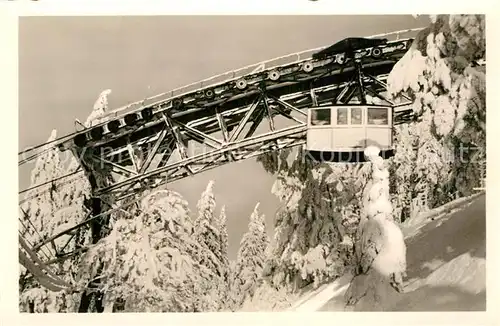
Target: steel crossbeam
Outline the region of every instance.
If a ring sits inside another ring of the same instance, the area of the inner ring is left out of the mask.
[[[125,186],[138,183],[142,180],[159,176],[165,179],[163,183],[167,181],[172,182],[188,175],[179,172],[179,168],[199,163],[204,166],[194,170],[196,174],[207,170],[212,164],[206,164],[207,160],[217,166],[228,162],[224,154],[231,153],[235,160],[241,160],[265,153],[271,150],[300,145],[305,142],[305,133],[307,128],[306,124],[286,128],[276,131],[227,143],[215,150],[185,158],[141,175],[133,176],[111,186],[100,189],[95,193],[98,195],[115,191]],[[133,188],[129,191],[135,191]]]

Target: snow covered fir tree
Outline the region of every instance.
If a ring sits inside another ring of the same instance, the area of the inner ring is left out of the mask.
[[[251,202],[253,210],[243,213],[245,223],[241,238],[233,239],[228,223],[235,215],[218,196],[216,179],[209,181],[193,203],[166,185],[140,192],[123,201],[121,207],[110,201],[109,221],[100,232],[100,237],[87,225],[41,246],[37,254],[46,261],[56,260],[49,265],[51,272],[72,288],[52,291],[21,265],[19,275],[19,308],[21,312],[36,313],[59,312],[192,312],[283,311],[292,308],[300,296],[347,276],[349,280],[337,310],[387,310],[385,303],[388,298],[404,294],[408,285],[409,255],[407,229],[420,221],[425,214],[457,199],[473,195],[484,177],[486,154],[486,68],[478,62],[486,57],[485,15],[431,15],[431,23],[417,34],[409,50],[394,66],[387,79],[387,96],[396,101],[404,96],[410,99],[414,120],[393,127],[395,149],[393,158],[381,159],[376,146],[365,150],[366,162],[337,164],[310,160],[302,147],[275,150],[257,157],[259,164],[273,179],[272,189],[263,189],[280,201],[274,216],[264,216],[259,203]],[[31,173],[31,185],[44,185],[26,193],[20,206],[19,232],[32,249],[61,231],[77,225],[93,214],[88,202],[93,195],[87,173],[78,170],[80,162],[73,156],[67,162],[58,147],[51,147],[38,157]],[[95,126],[108,109],[108,96],[111,90],[101,92],[84,126]],[[79,254],[63,258],[57,254],[68,247]],[[231,256],[231,243],[239,243],[235,256]],[[368,104],[377,104],[378,98],[367,96]],[[54,129],[47,142],[58,138]],[[70,172],[70,178],[59,179]]]

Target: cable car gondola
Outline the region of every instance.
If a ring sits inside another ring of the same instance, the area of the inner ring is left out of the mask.
[[[365,104],[341,105],[316,107],[308,109],[308,123],[306,145],[307,156],[315,161],[328,162],[365,162],[364,150],[369,146],[377,146],[380,150],[380,156],[388,158],[394,155],[393,136],[393,110],[391,106]]]

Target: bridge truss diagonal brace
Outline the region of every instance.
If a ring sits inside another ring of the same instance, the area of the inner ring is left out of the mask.
[[[318,106],[318,101],[316,93],[314,89],[312,88],[311,87],[310,94],[310,95],[312,103],[313,106],[316,107]]]
[[[167,126],[171,131],[174,137],[176,144],[177,148],[182,159],[182,160],[186,160],[188,158],[187,149],[183,142],[182,143],[182,138],[179,130],[179,126],[175,126],[171,118],[167,117],[165,114],[162,114],[164,120]],[[184,167],[190,174],[193,174],[193,170],[190,166],[186,164]]]
[[[230,138],[226,122],[223,116],[220,112],[220,108],[216,108],[216,117],[218,124],[220,130],[223,138],[223,146],[224,146],[228,143]],[[234,162],[235,160],[234,155],[230,152],[228,152],[224,154],[228,162]]]
[[[274,96],[268,96],[272,99],[279,104],[298,113],[303,116],[307,117],[307,113],[305,111],[301,110],[290,104]],[[300,122],[305,124],[305,122],[302,121]]]
[[[395,103],[387,98],[387,97],[382,95],[371,88],[370,87],[366,87],[368,88],[365,88],[368,92],[369,93],[376,97],[385,102],[389,105],[394,106]]]
[[[179,130],[179,128],[175,126],[174,125],[171,119],[169,118],[164,114],[162,114],[164,120],[167,126],[172,133],[178,150],[179,150],[180,154],[182,158],[186,158],[187,154],[185,146],[181,139],[182,139]]]
[[[219,127],[221,130],[224,142],[225,143],[229,142],[229,133],[227,129],[227,125],[219,109],[217,109],[216,112],[216,116],[218,123]]]
[[[338,95],[336,98],[334,103],[349,103],[349,102],[353,97],[356,92],[356,89],[355,82],[351,82],[353,83],[348,84]]]
[[[250,108],[247,112],[243,119],[241,120],[233,134],[230,136],[229,143],[231,143],[235,141],[239,136],[248,122],[258,106],[261,101],[262,97],[262,96],[260,93],[251,105]]]
[[[116,173],[125,177],[134,176],[132,175],[136,175],[139,173],[136,171],[130,170],[120,165],[105,159],[103,155],[99,156],[95,154],[92,155],[92,160],[103,167],[104,165],[108,165],[111,168],[112,172]]]
[[[136,155],[134,151],[134,149],[130,143],[129,143],[126,145],[128,153],[133,165],[136,172],[136,174],[137,174],[140,168],[139,167],[139,163],[136,157]]]
[[[267,97],[263,93],[262,99],[267,115],[269,122],[269,126],[271,131],[275,131],[274,121],[273,118],[270,107],[269,106]]]
[[[306,121],[305,120],[301,120],[293,116],[281,108],[284,107],[288,107],[284,105],[277,101],[278,105],[276,105],[271,109],[277,112],[281,115],[285,117],[290,120],[292,120],[300,125],[305,125],[306,123]],[[295,108],[296,111],[300,111],[302,115],[303,114],[305,113],[302,110]],[[281,102],[286,103],[286,104],[291,106],[291,105],[285,102],[280,100]]]
[[[150,166],[153,159],[157,153],[167,134],[167,130],[168,129],[164,128],[160,131],[159,137],[156,141],[153,147],[146,158],[139,170],[139,173],[144,173]]]
[[[203,139],[205,144],[214,149],[220,149],[224,143],[221,141],[201,131],[180,122],[176,122],[177,125],[181,127],[181,129],[182,129],[188,133],[192,134],[199,137]]]
[[[336,97],[335,99],[335,103],[343,103],[341,102],[344,96],[351,90],[352,90],[352,86],[356,84],[355,78],[357,77],[355,76],[353,76],[344,86],[340,92]],[[344,102],[346,103],[350,100],[348,99]]]
[[[158,164],[156,168],[148,169],[151,161],[167,137],[164,130],[158,132],[155,145],[149,153],[138,174],[126,177],[110,186],[99,189],[98,194],[109,193],[117,197],[121,197],[132,191],[139,191],[147,184],[154,188],[168,179],[170,183],[172,177],[185,176],[181,170],[187,170],[189,176],[205,170],[214,164],[220,165],[222,161],[226,163],[244,159],[259,151],[258,147],[262,146],[271,150],[279,148],[283,136],[282,132],[287,130],[276,130],[273,119],[277,114],[292,120],[296,123],[293,128],[306,129],[306,120],[291,115],[297,113],[303,117],[307,117],[305,110],[301,109],[274,96],[270,96],[262,89],[250,105],[239,109],[222,112],[217,109],[211,119],[204,118],[200,120],[195,120],[192,124],[180,122],[174,117],[163,115],[167,132],[171,134],[170,141],[175,143],[181,155],[179,160],[172,163]],[[186,135],[190,139],[208,146],[213,150],[197,155],[188,154],[187,147],[185,143]],[[269,133],[262,135],[254,136],[253,134],[266,116],[269,120]],[[246,125],[253,122],[244,137],[240,137]],[[209,133],[198,129],[198,125],[206,127],[209,123],[212,127],[208,127]],[[211,135],[213,131],[222,133],[222,139],[218,139]],[[228,130],[228,123],[231,123],[235,131],[231,136]],[[216,130],[212,128],[215,122]],[[247,145],[249,140],[252,145]]]

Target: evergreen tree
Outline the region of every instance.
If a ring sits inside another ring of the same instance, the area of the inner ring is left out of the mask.
[[[416,177],[415,173],[416,169],[417,153],[416,149],[417,139],[415,125],[405,124],[395,126],[395,155],[389,160],[390,182],[391,201],[393,205],[393,216],[395,221],[403,222],[409,218],[411,213],[410,209],[412,204]]]
[[[257,204],[250,218],[249,227],[248,231],[243,235],[237,257],[234,275],[234,281],[232,291],[236,306],[239,307],[247,297],[252,297],[260,282],[266,258],[266,248],[268,245],[269,239],[266,233],[264,215],[261,215],[258,209],[260,204]]]
[[[439,180],[427,180],[427,186],[422,183],[421,188],[425,188],[431,195],[431,206],[437,205],[447,200],[450,195],[457,191],[462,195],[470,193],[479,182],[480,164],[469,164],[471,160],[463,159],[464,153],[462,148],[472,146],[478,148],[475,154],[480,153],[479,157],[485,160],[486,119],[485,68],[476,63],[485,57],[486,44],[485,35],[485,15],[438,15],[431,16],[432,22],[430,26],[419,33],[408,52],[394,67],[388,79],[391,94],[394,98],[405,92],[413,99],[413,111],[421,120],[418,127],[421,131],[421,136],[431,136],[435,139],[420,139],[421,154],[426,154],[435,150],[431,171],[427,171],[427,175],[434,178],[436,172]],[[429,157],[421,161],[421,166],[424,171]],[[442,152],[451,157],[447,158],[439,157]],[[464,155],[468,158],[473,153],[468,152]],[[445,185],[439,188],[439,184]]]
[[[210,181],[197,204],[198,212],[198,216],[194,223],[196,237],[197,241],[204,245],[214,254],[218,261],[211,262],[214,266],[214,274],[222,275],[219,264],[223,260],[222,256],[220,238],[220,229],[219,222],[215,214],[215,210],[216,204],[215,197],[213,192],[214,182]]]
[[[300,150],[289,168],[287,164],[282,164],[272,191],[282,201],[282,207],[278,210],[275,222],[275,245],[273,251],[273,258],[268,261],[267,269],[274,285],[278,286],[292,282],[299,287],[314,281],[316,285],[326,279],[331,279],[343,274],[346,266],[352,265],[355,234],[359,220],[361,192],[366,182],[367,170],[364,164],[353,165],[341,164],[311,163]]]
[[[380,286],[374,286],[374,282],[379,283],[383,281],[389,282],[396,291],[401,292],[403,287],[403,279],[406,269],[406,247],[403,234],[398,225],[394,222],[389,192],[389,171],[385,166],[384,161],[379,155],[379,149],[371,146],[365,150],[365,155],[371,163],[372,174],[363,195],[363,212],[358,231],[360,237],[356,243],[356,255],[357,261],[356,276],[352,281],[345,295],[349,305],[353,305],[362,297],[371,291],[375,293],[368,294],[374,296],[376,305],[381,304],[378,301],[383,290]],[[373,275],[373,271],[383,278],[368,278],[369,273]]]
[[[60,151],[56,148],[48,148],[37,160],[34,168],[31,172],[31,186],[37,186],[37,188],[27,192],[25,197],[27,200],[22,208],[27,214],[22,216],[21,229],[22,234],[29,243],[30,241],[32,245],[36,245],[44,239],[47,233],[44,234],[47,226],[53,218],[53,214],[59,210],[60,204],[57,199],[56,182],[49,182],[63,175],[64,169],[60,159]],[[54,129],[46,142],[51,142],[57,138],[57,133]],[[38,186],[42,184],[46,185]]]
[[[48,238],[81,222],[85,217],[85,211],[83,207],[83,198],[89,191],[88,183],[82,173],[51,182],[44,186],[38,187],[27,193],[22,215],[20,228],[22,236],[33,246]],[[61,292],[51,292],[44,288],[22,268],[20,278],[20,299],[21,311],[36,312],[75,312],[78,299],[78,295]],[[57,147],[53,147],[39,157],[32,172],[32,186],[48,182],[73,171],[77,163],[73,158],[67,169],[61,159],[61,154]],[[79,236],[65,235],[55,240],[53,244],[43,246],[39,252],[40,257],[44,260],[53,260],[58,252],[71,252],[76,249],[77,244],[85,245],[85,229],[79,231]],[[78,254],[59,263],[50,265],[51,270],[71,284],[78,269]],[[56,140],[56,133],[54,129],[48,141]]]
[[[226,285],[225,277],[227,270],[227,253],[225,254],[222,247],[221,236],[221,222],[215,214],[215,205],[216,207],[215,197],[213,192],[214,182],[210,181],[198,202],[198,216],[195,222],[194,231],[195,229],[195,238],[200,244],[202,249],[198,254],[198,258],[201,264],[205,265],[209,271],[206,279],[206,283],[201,284],[203,295],[211,298],[214,303],[214,307],[210,310],[218,310],[222,308],[222,298],[225,293]]]
[[[93,109],[91,113],[88,117],[85,123],[85,125],[87,128],[97,124],[101,121],[101,119],[108,109],[108,97],[111,93],[112,91],[110,89],[106,89],[101,92],[98,98],[95,102],[93,106]]]
[[[198,301],[205,299],[197,297],[198,287],[208,270],[195,259],[197,253],[202,249],[195,239],[186,201],[177,193],[165,190],[159,190],[149,195],[141,203],[140,214],[137,218],[121,219],[115,222],[112,232],[92,247],[85,256],[80,282],[85,284],[98,275],[96,260],[101,259],[104,263],[101,286],[106,295],[106,300],[112,302],[118,298],[124,300],[124,310],[131,312],[184,312],[195,311],[197,306],[203,307],[211,303]]]
[[[229,272],[227,285],[228,289],[228,295],[226,299],[226,303],[223,311],[232,311],[232,312],[236,311],[240,308],[237,303],[239,293],[238,291],[237,284],[239,284],[238,280],[238,276],[236,270],[237,260],[229,260]]]
[[[223,206],[220,213],[218,217],[219,231],[220,236],[221,254],[221,265],[223,272],[222,284],[221,293],[221,305],[222,307],[226,306],[223,301],[228,297],[229,293],[230,271],[230,267],[228,255],[228,240],[227,223],[227,219],[225,211],[225,206]]]

